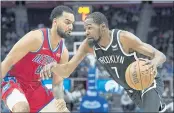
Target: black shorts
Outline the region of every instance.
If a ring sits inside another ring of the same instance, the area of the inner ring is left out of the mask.
[[[136,105],[141,108],[144,109],[148,108],[151,112],[152,111],[156,109],[159,109],[160,112],[160,108],[163,108],[163,104],[164,106],[162,99],[162,93],[164,89],[164,84],[161,78],[156,78],[153,83],[150,87],[142,91],[131,89],[125,89],[127,92],[129,96]],[[152,107],[152,110],[149,109]]]

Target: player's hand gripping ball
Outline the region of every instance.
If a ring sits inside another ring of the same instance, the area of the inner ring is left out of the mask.
[[[153,82],[155,77],[156,77],[157,71],[157,70],[156,66],[150,63],[150,60],[144,60],[140,59],[130,64],[127,68],[125,75],[126,81],[128,85],[132,88],[136,90],[143,90],[149,87],[150,87]]]

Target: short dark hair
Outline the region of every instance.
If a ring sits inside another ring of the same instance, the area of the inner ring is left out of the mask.
[[[51,22],[52,22],[54,18],[59,17],[64,13],[62,12],[66,12],[74,14],[73,10],[67,6],[61,5],[56,7],[52,10],[50,17]]]
[[[93,19],[94,23],[98,24],[99,25],[104,23],[108,28],[108,21],[105,15],[100,12],[95,12],[93,13],[92,13],[86,17],[86,19],[91,18]]]

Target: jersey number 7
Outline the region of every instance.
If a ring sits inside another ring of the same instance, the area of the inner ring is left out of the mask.
[[[119,73],[118,75],[117,67],[111,67],[111,69],[114,69],[117,76],[119,79]]]

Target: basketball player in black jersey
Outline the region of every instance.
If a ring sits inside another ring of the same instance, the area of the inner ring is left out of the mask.
[[[125,79],[125,72],[129,64],[130,64],[136,60],[137,60],[136,53],[140,53],[150,58],[150,60],[146,59],[146,63],[143,65],[150,65],[150,67],[157,67],[165,62],[166,58],[165,55],[150,45],[143,42],[137,37],[133,34],[127,31],[119,30],[117,29],[109,30],[108,26],[108,22],[106,18],[102,13],[98,12],[95,12],[91,14],[85,19],[84,25],[86,32],[86,38],[82,43],[79,48],[77,52],[69,62],[65,64],[60,65],[58,64],[51,68],[51,71],[55,73],[57,75],[59,75],[65,78],[69,76],[75,69],[88,53],[91,53],[95,55],[97,60],[101,63],[116,82],[125,88],[125,89],[128,93],[130,97],[134,102],[136,104],[144,111],[142,112],[157,112],[162,110],[164,111],[165,106],[163,106],[161,97],[163,90],[163,83],[162,79],[163,78],[158,75],[156,76],[152,86],[142,91],[135,90],[129,87]],[[41,76],[47,76],[49,75],[50,67],[48,66],[41,71]]]

